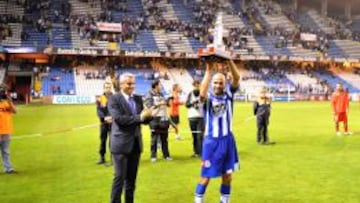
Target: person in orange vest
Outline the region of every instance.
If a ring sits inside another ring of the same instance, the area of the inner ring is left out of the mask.
[[[172,90],[172,96],[168,99],[170,107],[170,118],[173,125],[172,126],[174,127],[176,136],[176,140],[180,140],[182,139],[180,135],[179,136],[178,124],[180,123],[179,106],[184,104],[180,100],[179,93],[180,95],[181,90],[180,86],[178,84],[174,84]]]
[[[16,173],[10,161],[10,137],[13,132],[13,122],[12,118],[14,113],[16,113],[16,109],[14,103],[13,103],[11,98],[8,96],[6,86],[2,85],[0,87],[0,124],[1,122],[0,129],[0,149],[3,160],[3,164],[5,172],[9,174]]]
[[[339,123],[343,121],[344,131],[344,135],[351,135],[352,133],[348,131],[348,122],[349,102],[349,97],[348,93],[344,89],[342,84],[338,83],[336,86],[336,90],[335,91],[332,95],[331,101],[333,112],[336,130],[336,134],[340,136],[342,134],[339,130]]]

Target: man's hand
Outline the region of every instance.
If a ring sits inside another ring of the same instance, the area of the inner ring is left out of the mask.
[[[112,123],[112,117],[110,116],[106,116],[105,118],[104,116],[104,121],[107,123]]]
[[[153,111],[150,107],[149,109],[145,109],[141,112],[140,117],[141,121],[145,121],[151,119],[152,115],[152,111]]]
[[[191,103],[191,106],[195,107],[196,106],[201,102],[199,100],[195,100],[195,101]]]
[[[160,106],[164,106],[165,105],[166,107],[167,103],[165,100],[162,100],[159,104]]]
[[[212,72],[214,70],[215,66],[215,62],[211,61],[207,61],[206,64],[206,71]]]
[[[11,113],[16,113],[16,109],[11,97],[8,95],[7,96],[7,101],[10,107],[9,106],[8,111],[13,112]]]

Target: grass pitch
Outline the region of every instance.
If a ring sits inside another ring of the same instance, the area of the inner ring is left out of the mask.
[[[349,118],[349,126],[354,135],[340,137],[335,135],[329,102],[296,102],[292,103],[273,103],[269,131],[270,139],[277,144],[269,146],[260,146],[256,144],[256,132],[255,119],[251,119],[252,103],[236,103],[233,129],[235,134],[241,161],[241,169],[233,175],[231,202],[235,203],[324,202],[360,202],[360,160],[360,103],[352,103]],[[11,145],[11,158],[14,166],[20,173],[12,175],[0,174],[0,203],[105,203],[109,201],[113,172],[113,168],[95,164],[98,158],[99,132],[95,105],[47,105],[41,106],[31,105],[29,106],[19,106],[18,113],[14,118],[15,131]],[[150,138],[148,126],[143,127],[145,149],[140,163],[135,200],[139,203],[189,203],[193,201],[194,190],[200,174],[200,159],[190,158],[192,149],[187,118],[186,109],[182,108],[180,131],[185,140],[176,142],[174,133],[170,132],[170,152],[174,160],[170,162],[159,159],[157,163],[150,163]],[[210,203],[219,202],[219,192],[220,179],[212,179],[206,193],[205,202]],[[158,151],[158,157],[162,156]]]

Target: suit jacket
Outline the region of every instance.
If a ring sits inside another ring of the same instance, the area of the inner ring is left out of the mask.
[[[142,122],[140,118],[140,114],[143,109],[142,97],[138,95],[134,95],[134,99],[136,108],[136,114],[133,113],[129,104],[125,97],[120,92],[113,95],[109,98],[108,107],[109,112],[113,119],[112,124],[111,136],[110,141],[110,149],[113,154],[129,154],[132,150],[135,142],[135,138],[138,137],[139,142],[140,146],[140,150],[142,153],[143,147],[141,129]]]
[[[271,102],[270,98],[264,97],[266,98],[258,98],[258,100],[254,102],[253,108],[254,110],[254,115],[258,117],[268,117],[270,116]]]

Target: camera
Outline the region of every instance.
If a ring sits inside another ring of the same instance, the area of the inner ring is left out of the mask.
[[[199,105],[200,101],[198,100],[197,100],[193,102],[192,105],[194,109],[198,110],[199,109]]]
[[[0,86],[0,99],[5,100],[3,99],[7,99],[6,88],[4,86]]]

